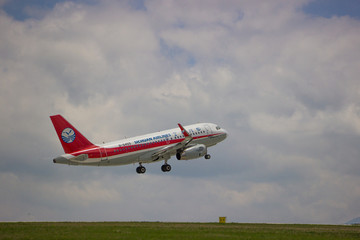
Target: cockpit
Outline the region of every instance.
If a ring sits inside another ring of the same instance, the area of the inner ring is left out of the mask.
[[[217,135],[217,138],[221,139],[220,141],[224,140],[227,136],[227,131],[219,126],[220,125],[215,125],[216,133],[215,135]]]

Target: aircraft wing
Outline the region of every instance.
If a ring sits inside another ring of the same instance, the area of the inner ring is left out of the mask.
[[[154,161],[158,160],[157,159],[165,157],[166,158],[170,158],[171,154],[176,152],[177,150],[185,148],[193,139],[191,135],[186,131],[180,123],[178,123],[179,128],[180,128],[182,133],[184,134],[185,138],[183,141],[176,144],[175,145],[167,146],[159,150],[152,154],[152,156],[151,156]]]

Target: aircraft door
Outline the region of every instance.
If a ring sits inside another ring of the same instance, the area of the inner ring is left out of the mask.
[[[105,148],[101,147],[99,148],[100,152],[100,155],[101,161],[107,161],[108,159],[107,153]]]
[[[167,137],[165,138],[167,146],[169,143],[170,145],[170,137]]]

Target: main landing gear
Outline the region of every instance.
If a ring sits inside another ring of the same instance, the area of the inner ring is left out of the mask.
[[[161,169],[163,172],[167,172],[171,171],[171,165],[167,164],[167,160],[169,159],[165,159],[164,163],[161,167]]]
[[[140,166],[136,168],[136,172],[139,174],[144,174],[146,172],[146,168],[144,167],[140,164]]]
[[[140,164],[136,169],[136,172],[139,174],[144,174],[146,172],[146,168]],[[171,165],[170,165],[166,163],[161,166],[161,169],[163,172],[167,172],[171,171]]]
[[[207,160],[211,158],[211,155],[210,154],[206,154],[205,156],[205,160],[206,158]]]
[[[171,171],[171,165],[170,165],[166,163],[165,164],[161,166],[161,170],[164,172],[168,172]]]

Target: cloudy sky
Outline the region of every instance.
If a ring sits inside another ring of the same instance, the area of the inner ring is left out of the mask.
[[[358,0],[227,1],[113,0],[40,1],[0,0],[0,221],[217,221],[219,216],[227,216],[229,222],[305,223],[322,223],[341,224],[360,215],[360,4]],[[52,159],[63,152],[49,118],[52,114],[62,114],[93,142],[100,143],[175,127],[177,123],[214,122],[228,130],[229,136],[225,141],[209,149],[211,160],[178,161],[174,158],[169,162],[173,168],[170,173],[163,173],[160,169],[162,163],[149,164],[145,175],[135,174],[136,165],[109,167],[81,167],[52,164]]]

